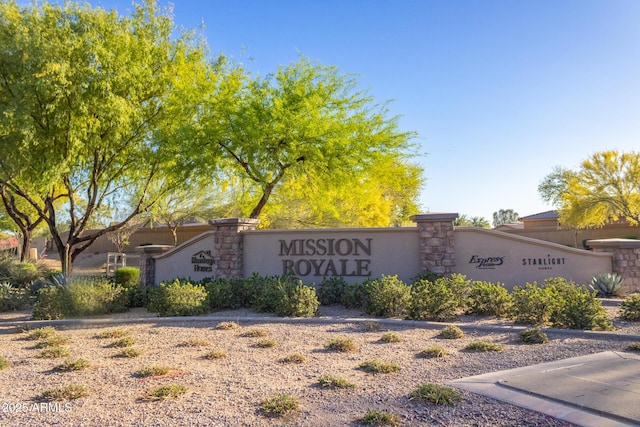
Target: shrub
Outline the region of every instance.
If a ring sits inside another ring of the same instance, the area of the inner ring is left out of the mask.
[[[630,343],[625,349],[625,351],[640,352],[640,342],[632,342],[634,343]]]
[[[341,301],[341,305],[347,308],[352,308],[363,309],[367,303],[368,299],[368,287],[369,281],[364,283],[354,284],[346,286],[343,293]]]
[[[46,349],[41,352],[38,357],[43,358],[50,358],[48,359],[67,357],[71,354],[67,347],[58,346],[54,346]]]
[[[138,284],[140,276],[140,272],[139,268],[131,267],[120,267],[115,270],[114,275],[114,282],[119,285],[120,285],[126,289],[129,289],[136,286]]]
[[[45,327],[39,328],[32,331],[25,339],[32,340],[36,340],[49,338],[56,335],[57,333],[56,329],[50,325]]]
[[[416,357],[425,358],[435,358],[444,357],[448,354],[447,352],[443,347],[439,346],[432,346],[427,348],[426,348],[418,353]]]
[[[77,399],[85,396],[88,394],[86,388],[82,385],[77,385],[73,384],[65,387],[47,390],[42,394],[42,398],[46,400],[68,400]]]
[[[458,339],[463,337],[464,336],[464,332],[458,327],[454,325],[448,325],[440,331],[440,333],[436,336],[443,339]]]
[[[69,294],[66,288],[50,287],[44,287],[39,290],[32,314],[32,318],[35,320],[55,320],[64,318],[70,304]]]
[[[243,308],[240,305],[236,306],[236,302],[234,297],[233,284],[234,279],[219,278],[214,280],[206,279],[201,282],[207,291],[207,301],[208,305],[211,310],[219,310]]]
[[[172,282],[159,284],[161,285],[150,289],[147,307],[149,311],[158,312],[160,316],[190,316],[199,315],[205,313],[208,308],[206,303],[207,299],[207,293],[204,287],[199,285],[195,285],[190,282],[183,282],[177,279]]]
[[[394,332],[388,332],[383,334],[380,340],[383,342],[388,343],[402,342],[403,341],[402,337],[398,334]]]
[[[174,398],[178,397],[186,393],[188,389],[186,386],[179,384],[169,384],[152,389],[147,392],[147,398],[154,400],[162,400]]]
[[[507,317],[510,313],[511,308],[513,304],[513,300],[507,289],[499,283],[495,283],[475,281],[471,287],[467,301],[467,307],[466,311],[468,314],[485,315],[501,317]]]
[[[360,363],[359,368],[366,372],[373,373],[390,373],[398,371],[401,369],[401,366],[397,364],[382,361],[378,359],[371,359]]]
[[[345,293],[345,289],[349,286],[345,280],[345,279],[339,276],[332,276],[324,279],[317,288],[317,294],[320,304],[325,305],[333,305],[342,303],[343,298]]]
[[[6,369],[10,366],[10,362],[5,358],[6,357],[0,356],[0,371]]]
[[[212,349],[203,356],[203,358],[208,359],[218,359],[227,357],[227,353],[226,350],[220,349]]]
[[[454,405],[462,400],[462,397],[460,393],[451,387],[441,386],[430,383],[424,383],[417,388],[411,393],[410,398],[411,400],[415,400],[422,403],[431,403],[441,405]]]
[[[40,349],[44,348],[60,346],[68,344],[72,341],[69,337],[64,337],[57,335],[53,335],[46,338],[37,343],[35,347]]]
[[[136,340],[130,336],[126,336],[109,344],[108,347],[122,348],[126,347],[130,347],[136,344]]]
[[[598,296],[605,297],[617,296],[621,293],[621,288],[624,282],[623,278],[614,273],[604,273],[599,275],[595,276],[591,279],[590,287],[598,293]]]
[[[178,344],[179,347],[206,347],[211,345],[209,341],[202,339],[195,338],[191,338]]]
[[[387,317],[404,316],[411,299],[411,287],[406,285],[396,276],[387,276],[383,275],[381,279],[371,281],[368,285],[368,299],[365,305],[365,312],[372,315],[377,316]]]
[[[220,322],[216,325],[216,329],[221,330],[230,330],[239,328],[239,326],[236,322],[230,321],[222,321],[224,322]]]
[[[151,366],[147,366],[136,372],[136,376],[141,377],[158,377],[167,375],[172,369],[172,368],[162,365],[153,365]]]
[[[132,333],[128,330],[127,330],[119,328],[114,328],[116,329],[111,329],[104,331],[101,332],[95,335],[95,338],[102,339],[110,338],[114,339],[117,338],[121,338],[129,336]]]
[[[382,426],[395,426],[400,424],[400,418],[395,414],[381,411],[373,410],[368,410],[360,421],[360,423],[367,425]]]
[[[376,332],[381,330],[381,326],[378,322],[369,321],[365,322],[361,325],[361,326],[364,331],[369,332]]]
[[[128,347],[124,348],[119,352],[114,355],[114,357],[123,358],[134,358],[140,356],[142,353],[142,351],[138,349],[131,347]]]
[[[354,352],[358,350],[358,349],[354,341],[351,339],[343,337],[337,337],[332,339],[325,345],[325,349],[337,351],[342,352]]]
[[[264,287],[260,295],[255,301],[255,308],[260,311],[268,312],[272,312],[279,316],[304,317],[311,317],[316,315],[319,302],[314,288],[305,285],[300,281],[290,276],[274,277],[265,283]]]
[[[590,329],[608,330],[612,328],[612,324],[605,310],[601,305],[601,303],[596,297],[597,292],[588,290],[585,286],[575,287],[565,293],[564,297],[559,300],[552,313],[550,319],[554,327],[560,328],[577,329]]]
[[[444,277],[442,274],[429,271],[425,271],[420,273],[411,280],[412,285],[420,281],[425,281],[434,282],[438,279]]]
[[[524,288],[515,286],[512,295],[514,304],[513,307],[513,315],[516,322],[521,323],[537,325],[543,325],[547,323],[560,298],[558,291],[554,286],[540,286],[535,282],[532,283],[527,283]]]
[[[271,339],[265,339],[258,341],[255,345],[255,347],[262,348],[271,348],[277,346],[277,342],[275,340]]]
[[[69,359],[62,364],[55,367],[54,370],[65,372],[77,371],[86,369],[90,366],[90,362],[85,359],[80,358],[73,361]]]
[[[520,332],[519,335],[521,341],[528,344],[540,344],[547,343],[549,340],[546,334],[539,328],[531,328]]]
[[[10,279],[16,286],[21,287],[26,287],[32,282],[41,277],[40,273],[35,263],[31,262],[16,262],[10,270]]]
[[[28,290],[23,288],[17,288],[13,286],[8,282],[0,282],[0,312],[5,311],[9,311],[20,310],[30,305],[30,294]]]
[[[305,356],[299,353],[293,353],[279,360],[281,362],[279,363],[288,364],[301,364],[305,362],[306,360]]]
[[[252,328],[240,334],[241,337],[264,337],[269,335],[269,334],[266,330],[258,328]]]
[[[448,286],[446,278],[439,278],[435,282],[423,281],[419,281],[412,286],[411,293],[411,301],[408,312],[407,318],[417,320],[428,320],[443,321],[450,320],[456,317],[460,302],[453,289]]]
[[[320,377],[318,381],[319,386],[326,388],[330,388],[334,389],[339,388],[356,388],[355,384],[348,381],[347,380],[334,375],[327,374]]]
[[[640,293],[636,293],[629,296],[624,299],[620,305],[620,318],[631,321],[640,321]]]
[[[464,348],[465,350],[477,352],[481,352],[502,351],[504,348],[504,346],[493,342],[485,341],[477,341],[467,344]]]
[[[299,403],[298,399],[292,396],[285,394],[281,394],[273,397],[262,402],[261,407],[265,414],[269,416],[280,416],[295,410],[299,408]]]

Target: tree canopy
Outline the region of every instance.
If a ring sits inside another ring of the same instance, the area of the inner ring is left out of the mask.
[[[519,220],[519,214],[512,209],[501,209],[493,213],[493,220],[492,225],[495,227],[505,224],[514,223]]]
[[[542,183],[554,181],[560,183],[555,191],[556,196],[550,199],[556,202],[559,211],[561,224],[581,228],[598,227],[622,219],[636,226],[640,221],[640,153],[633,152],[623,153],[613,150],[595,153],[581,163],[580,167],[575,171],[556,168]]]
[[[476,217],[470,217],[466,215],[462,215],[454,220],[454,226],[469,226],[483,228],[489,228],[492,226],[486,218],[482,217],[474,216]]]
[[[11,196],[27,204],[47,225],[61,259],[63,271],[68,274],[73,259],[101,235],[119,228],[152,205],[146,190],[155,180],[162,178],[168,183],[181,182],[181,173],[189,170],[188,157],[180,154],[172,123],[193,121],[194,112],[190,102],[195,94],[202,93],[208,79],[204,48],[187,33],[175,37],[175,29],[169,16],[160,12],[153,1],[149,0],[128,17],[119,16],[114,12],[68,2],[58,5],[45,2],[21,8],[15,2],[1,1],[0,8],[0,145],[4,157],[0,160],[0,183]],[[87,227],[95,213],[108,204],[118,205],[125,194],[134,200],[133,207],[121,221],[89,234]]]

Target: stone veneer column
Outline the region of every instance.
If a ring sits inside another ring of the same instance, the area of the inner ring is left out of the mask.
[[[640,291],[640,240],[626,239],[600,239],[598,240],[587,240],[587,246],[593,249],[594,252],[608,252],[613,253],[612,262],[612,271],[623,278],[624,282],[622,292],[626,294]]]
[[[450,274],[455,272],[456,260],[455,250],[454,229],[453,222],[458,217],[458,213],[432,213],[411,216],[411,218],[417,225],[420,238],[420,262],[422,272],[429,271],[441,274]]]
[[[167,245],[147,245],[145,246],[139,246],[134,249],[140,253],[139,260],[139,264],[140,274],[139,283],[146,286],[155,286],[155,261],[154,256],[164,253],[173,248],[173,246]]]
[[[211,220],[209,223],[215,227],[215,240],[214,255],[216,259],[215,276],[225,278],[235,278],[242,277],[243,273],[243,231],[256,229],[259,223],[259,219],[243,218],[228,218],[224,219]]]

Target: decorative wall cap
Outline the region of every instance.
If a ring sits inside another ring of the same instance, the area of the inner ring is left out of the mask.
[[[640,248],[640,240],[619,238],[612,238],[608,239],[601,239],[589,240],[585,243],[590,247],[595,248],[612,248],[616,247],[623,248]]]
[[[170,245],[145,245],[143,246],[138,246],[134,249],[138,252],[145,253],[161,253],[166,252],[174,247]]]
[[[428,213],[424,214],[413,215],[409,218],[416,223],[425,222],[435,222],[450,221],[452,222],[459,217],[458,213]]]
[[[220,219],[209,220],[209,224],[216,226],[223,225],[252,225],[256,226],[260,223],[260,219],[250,218],[224,218]]]

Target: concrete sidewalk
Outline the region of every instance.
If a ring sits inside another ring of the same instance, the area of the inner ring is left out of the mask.
[[[503,401],[538,412],[581,426],[605,427],[622,426],[640,426],[640,355],[622,352],[604,352],[596,354],[470,377],[450,381],[449,385]]]

